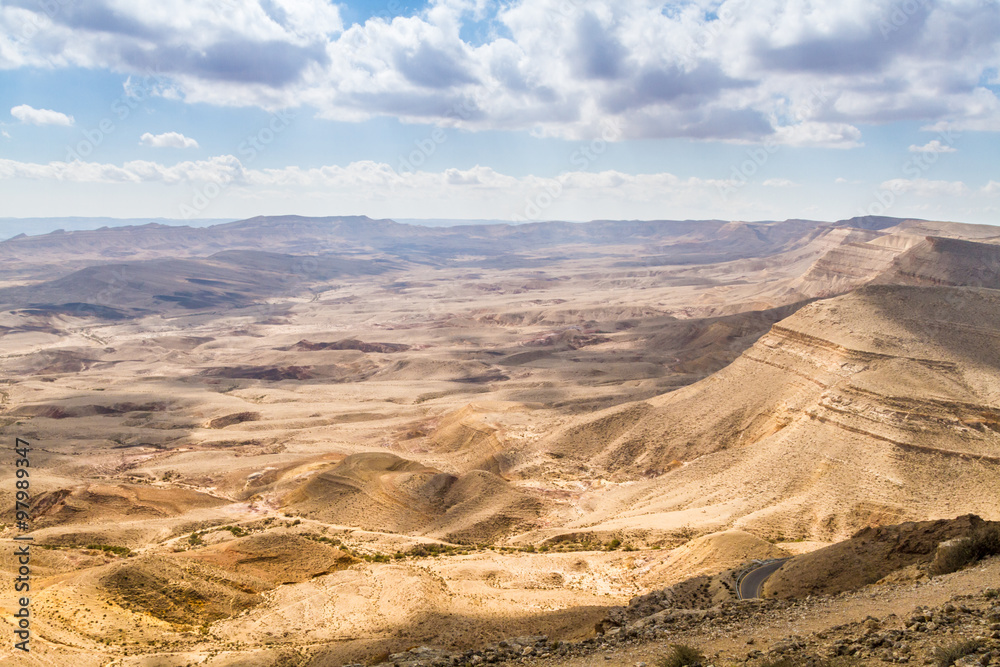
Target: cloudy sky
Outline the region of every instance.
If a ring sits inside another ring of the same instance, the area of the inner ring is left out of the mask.
[[[993,223],[1000,219],[1000,0],[687,0],[369,0],[345,3],[313,0],[3,0],[0,17],[0,216],[87,216],[217,218],[289,213],[309,215],[364,214],[376,217],[530,220],[616,218],[839,219],[867,213]]]

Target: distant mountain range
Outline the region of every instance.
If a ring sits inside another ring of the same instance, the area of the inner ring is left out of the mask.
[[[70,216],[72,217],[38,217],[24,218],[0,217],[0,240],[5,240],[21,234],[32,235],[46,234],[60,230],[68,231],[91,230],[107,227],[135,226],[152,222],[165,225],[198,227],[233,221],[233,218],[203,219],[188,220],[161,218],[123,218]]]

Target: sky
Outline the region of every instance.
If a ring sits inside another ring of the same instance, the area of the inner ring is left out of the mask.
[[[0,217],[78,216],[233,219],[282,214],[525,221],[615,219],[835,220],[870,214],[996,224],[1000,218],[1000,0],[685,0],[394,0],[336,3],[325,0],[5,0],[0,6]]]

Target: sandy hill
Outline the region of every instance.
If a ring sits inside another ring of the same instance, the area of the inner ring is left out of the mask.
[[[298,583],[347,568],[357,560],[341,550],[294,534],[273,533],[235,539],[197,550],[165,555],[143,555],[116,561],[69,577],[67,582],[78,587],[96,586],[99,596],[125,610],[175,625],[198,625],[232,615],[262,602],[261,593],[280,585]]]
[[[458,476],[444,473],[430,467],[386,453],[366,453],[351,455],[321,471],[284,496],[283,507],[300,515],[334,524],[358,526],[365,529],[431,535],[461,542],[492,541],[516,528],[529,526],[542,510],[540,503],[494,474],[486,471],[474,471]]]
[[[193,509],[217,507],[227,502],[222,499],[191,490],[158,488],[149,486],[99,483],[93,483],[39,493],[32,499],[31,510],[36,526],[42,528],[53,526],[78,526],[106,522],[177,516]]]
[[[712,575],[738,567],[755,559],[763,560],[773,558],[788,557],[788,552],[779,547],[751,534],[737,530],[729,530],[696,538],[671,551],[663,561],[652,564],[643,576],[643,583],[652,586],[673,584],[686,579],[707,574]]]
[[[995,477],[1000,469],[1000,335],[1000,293],[988,289],[872,286],[838,298],[812,303],[778,324],[730,366],[702,381],[663,396],[609,410],[565,429],[545,445],[552,453],[599,467],[620,479],[640,479],[685,465],[654,480],[620,490],[614,502],[589,514],[578,523],[608,529],[668,523],[671,515],[712,525],[750,526],[785,534],[842,537],[871,522],[935,518],[965,510],[996,518]]]

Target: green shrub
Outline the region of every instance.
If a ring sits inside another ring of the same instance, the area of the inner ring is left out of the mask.
[[[120,556],[127,556],[132,552],[128,547],[100,544],[89,544],[85,546],[87,549],[104,551],[105,552],[113,553]]]
[[[655,667],[686,667],[699,664],[704,664],[705,660],[704,654],[696,648],[687,645],[679,644],[674,644],[672,647],[672,652],[658,661]]]
[[[942,646],[937,648],[934,653],[935,664],[939,667],[950,667],[954,662],[963,657],[977,652],[983,647],[983,643],[979,640],[969,640],[947,646]]]

